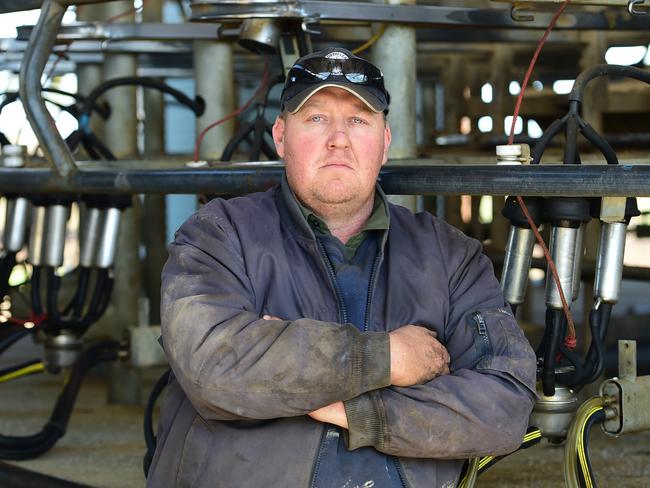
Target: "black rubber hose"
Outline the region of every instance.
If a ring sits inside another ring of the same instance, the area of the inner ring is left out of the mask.
[[[32,309],[36,315],[42,315],[43,312],[40,289],[40,284],[41,266],[33,266],[31,280],[31,291]]]
[[[590,416],[585,424],[583,432],[583,447],[588,469],[589,475],[591,479],[591,487],[597,488],[597,484],[590,458],[589,451],[589,442],[591,430],[594,424],[604,422],[606,418],[605,410],[601,409]],[[580,461],[578,459],[578,472],[584,481],[584,475]]]
[[[581,103],[584,89],[590,80],[602,76],[611,76],[609,75],[631,78],[650,84],[650,73],[644,70],[630,66],[626,66],[607,64],[601,64],[584,71],[576,78],[569,96],[569,100]]]
[[[564,164],[577,164],[577,139],[579,127],[577,118],[574,114],[566,120],[565,131],[565,141],[564,160]]]
[[[105,341],[92,345],[82,352],[75,364],[61,393],[58,398],[52,413],[48,421],[40,432],[27,436],[0,436],[0,459],[20,460],[31,459],[39,456],[50,449],[65,433],[81,384],[87,372],[101,362],[117,360],[118,356],[119,343],[114,341]]]
[[[73,93],[55,88],[48,87],[40,89],[42,92],[59,94],[73,98],[77,102],[79,102],[84,105],[86,104],[86,97],[77,93]],[[107,119],[111,112],[110,107],[107,103],[98,103],[96,102],[92,104],[91,109],[103,118]],[[8,92],[1,94],[6,97],[0,105],[0,113],[5,106],[18,100],[20,96],[18,92]],[[63,108],[73,115],[75,116],[73,107],[66,107],[57,103],[47,100],[47,101]],[[79,114],[77,113],[76,119]]]
[[[550,327],[551,332],[545,348],[543,358],[542,383],[544,395],[552,397],[555,393],[555,366],[556,356],[559,349],[559,344],[562,338],[562,329],[563,315],[561,310],[547,309],[547,327]]]
[[[47,266],[45,269],[47,276],[47,282],[46,299],[48,322],[48,326],[55,327],[59,327],[61,324],[61,318],[58,304],[58,300],[61,282],[61,278],[55,274],[55,267]]]
[[[110,289],[107,282],[109,279],[108,270],[104,269],[98,269],[96,275],[95,283],[92,295],[85,315],[82,321],[86,327],[96,321],[103,313],[102,307],[107,295],[109,301],[112,287]]]
[[[572,372],[563,373],[559,376],[558,380],[563,384],[571,385],[578,384],[584,379],[583,359],[577,353],[571,350],[565,345],[563,340],[561,340],[558,346],[559,351],[564,357],[566,361],[574,367],[574,371]],[[565,320],[563,324],[564,326]]]
[[[90,269],[86,267],[81,267],[77,284],[77,291],[76,289],[74,304],[72,310],[73,319],[80,320],[83,312],[84,305],[85,303],[89,285],[90,273]]]
[[[565,115],[563,118],[554,120],[544,132],[533,148],[531,164],[539,164],[546,148],[552,140],[562,129],[569,115]]]
[[[10,464],[0,462],[0,478],[3,488],[93,488],[88,485],[80,484],[35,472]]]
[[[14,252],[7,252],[0,260],[0,302],[3,298],[8,292],[9,288],[9,279],[12,271],[16,263],[15,254]]]
[[[169,382],[171,371],[171,369],[167,369],[154,385],[148,399],[144,414],[144,421],[143,425],[145,442],[147,447],[143,462],[143,466],[145,477],[148,475],[149,469],[156,449],[157,441],[154,431],[153,420],[153,413],[157,399]]]
[[[0,340],[0,355],[2,354],[10,347],[16,342],[23,338],[31,333],[31,329],[20,328],[15,331],[11,333],[6,337]]]
[[[147,77],[120,77],[105,81],[93,89],[86,99],[81,115],[90,115],[90,108],[102,94],[109,90],[118,86],[131,85],[137,85],[156,89],[172,96],[180,103],[192,110],[196,116],[202,115],[205,109],[205,101],[198,95],[193,101],[187,95],[155,78]]]
[[[45,88],[41,88],[43,92],[48,92],[62,95],[71,97],[76,101],[82,104],[86,105],[86,97],[77,93],[73,93],[58,89],[56,88],[49,87]],[[103,118],[106,119],[111,115],[111,110],[109,104],[105,102],[99,102],[95,101],[92,105],[91,109]]]
[[[241,127],[237,133],[229,140],[220,157],[220,161],[230,161],[234,153],[237,148],[247,137],[250,131],[254,130],[254,126],[250,123],[246,121]]]
[[[586,122],[582,121],[582,125],[580,130],[584,137],[592,143],[596,147],[597,147],[604,156],[608,164],[613,165],[619,164],[618,158],[615,152],[609,143],[601,136]]]
[[[603,352],[603,345],[600,334],[601,314],[600,309],[592,309],[589,314],[589,323],[591,334],[591,342],[584,365],[584,372],[585,376],[579,385],[575,386],[580,388],[595,380],[594,375],[599,366],[602,367],[604,359]]]
[[[118,159],[116,157],[104,143],[100,141],[94,133],[90,132],[86,132],[82,140],[85,149],[91,148],[91,150],[96,154],[98,153],[94,151],[98,151],[105,159],[113,161]],[[100,157],[95,158],[100,160]]]
[[[605,366],[604,351],[605,346],[604,346],[612,311],[613,304],[607,303],[601,303],[598,326],[599,341],[601,345],[601,355],[596,363],[593,373],[588,379],[588,382],[592,382],[599,378],[603,371]]]

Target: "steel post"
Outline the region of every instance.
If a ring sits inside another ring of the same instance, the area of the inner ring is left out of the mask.
[[[121,225],[117,250],[117,258],[114,265],[115,281],[111,300],[112,308],[106,315],[104,323],[109,329],[111,337],[119,340],[125,337],[129,327],[136,324],[139,312],[138,301],[141,291],[141,267],[139,254],[140,236],[140,200],[134,195],[132,207],[124,210]],[[111,115],[104,125],[104,141],[118,159],[137,156],[136,88],[132,86],[121,86],[107,91],[105,97],[111,108]],[[140,386],[138,374],[120,363],[112,363],[110,368],[109,399],[110,403],[135,404],[140,402]],[[104,80],[136,75],[137,61],[133,54],[106,53],[104,65]],[[129,1],[108,3],[104,7],[105,14],[109,18],[129,11],[134,5]],[[134,16],[132,13],[115,20],[115,22],[134,22]]]
[[[372,47],[372,60],[384,73],[385,85],[391,96],[392,101],[388,117],[392,135],[389,157],[396,159],[416,157],[417,152],[416,129],[416,50],[415,27],[391,24],[387,25],[383,34]],[[410,195],[403,195],[398,197],[390,196],[393,202],[415,210],[417,206],[417,197]],[[414,5],[416,0],[389,0],[389,4],[397,4]]]
[[[194,62],[196,93],[206,101],[206,109],[202,116],[198,118],[196,130],[197,136],[211,124],[221,119],[234,110],[236,97],[233,74],[234,70],[232,48],[231,43],[204,41],[194,41]],[[234,117],[209,130],[199,147],[199,155],[201,159],[219,160],[224,149],[234,132]]]
[[[149,309],[149,319],[152,324],[160,324],[160,305],[161,271],[167,257],[166,246],[166,219],[165,196],[158,194],[148,194],[144,196],[142,225],[143,233],[143,241],[146,251],[143,266],[143,282],[145,294],[148,299]],[[150,89],[143,89],[145,121],[144,119],[144,156],[150,158],[165,153],[164,125],[165,108],[163,96],[159,91]],[[162,18],[162,0],[152,0],[144,5],[143,18],[144,22],[160,22]]]

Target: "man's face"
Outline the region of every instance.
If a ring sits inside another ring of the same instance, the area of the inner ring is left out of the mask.
[[[285,160],[287,178],[291,188],[302,203],[316,211],[332,205],[348,205],[352,209],[365,203],[374,193],[375,183],[381,166],[386,162],[391,136],[390,130],[382,114],[371,111],[360,99],[343,89],[327,87],[312,95],[298,112],[276,120],[273,129],[273,136],[278,154]]]

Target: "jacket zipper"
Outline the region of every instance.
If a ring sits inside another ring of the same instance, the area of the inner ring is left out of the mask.
[[[377,269],[382,258],[382,253],[378,250],[371,270],[366,306],[364,322],[364,332],[368,331],[370,311],[374,289]],[[408,488],[402,469],[399,458],[395,456],[390,456],[396,468],[402,487]]]
[[[338,311],[341,319],[344,324],[348,322],[347,317],[347,313],[344,301],[337,283],[336,278],[335,271],[332,264],[327,255],[323,246],[317,238],[316,240],[319,250],[321,257],[325,264],[328,272],[328,276],[331,284],[335,292],[338,307]]]
[[[338,308],[339,319],[340,317],[343,323],[347,323],[347,313],[343,299],[337,282],[334,268],[323,246],[319,240],[315,239],[316,240],[320,255],[325,265],[330,282],[334,290]],[[323,452],[323,448],[324,438],[332,427],[326,426],[324,427],[319,445],[318,452],[315,462],[310,487],[312,488],[316,488],[316,482]]]
[[[314,465],[310,486],[310,488],[316,488],[316,480],[318,473],[320,465],[322,455],[323,451],[323,445],[324,439],[328,432],[330,427],[324,425],[318,450]]]
[[[371,303],[375,285],[376,271],[379,265],[381,258],[381,252],[377,249],[377,254],[373,263],[370,276],[369,283],[366,305],[363,329],[364,333],[368,331]]]
[[[488,354],[487,353],[490,349],[490,345],[489,338],[487,334],[487,327],[483,316],[480,311],[476,311],[473,315],[474,320],[476,323],[478,332],[482,339],[484,343],[485,348],[484,353]]]
[[[398,458],[394,456],[392,456],[399,478],[401,483],[404,488],[408,488],[409,485],[407,483],[405,479],[401,464]]]

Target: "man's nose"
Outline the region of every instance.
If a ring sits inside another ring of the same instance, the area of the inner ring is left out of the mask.
[[[350,141],[347,126],[342,122],[339,122],[332,124],[330,134],[329,133],[328,145],[331,149],[340,148],[348,148],[350,145]]]

